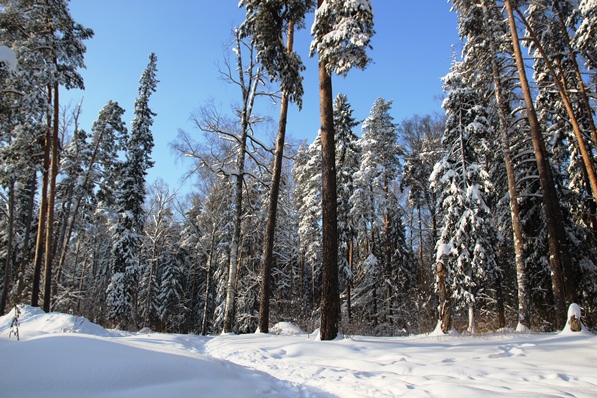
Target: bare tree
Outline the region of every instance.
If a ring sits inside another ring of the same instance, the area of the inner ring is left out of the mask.
[[[261,168],[266,168],[264,162],[256,156],[257,149],[270,150],[254,136],[253,125],[265,119],[253,116],[255,98],[262,96],[274,97],[274,94],[266,90],[261,91],[259,87],[264,85],[263,72],[256,62],[254,45],[243,40],[240,32],[237,28],[234,32],[234,52],[236,56],[235,66],[225,59],[225,68],[220,71],[224,79],[240,89],[242,101],[235,111],[237,119],[232,120],[220,114],[213,103],[202,107],[194,119],[195,124],[202,132],[225,141],[231,145],[231,150],[224,152],[224,156],[197,144],[184,132],[180,132],[178,140],[172,147],[183,155],[197,160],[197,168],[206,168],[221,175],[235,178],[233,208],[234,206],[234,229],[230,246],[230,253],[223,326],[223,333],[231,333],[233,328],[237,273],[239,258],[239,249],[243,211],[243,181],[248,172],[245,167],[246,159],[250,158]],[[245,57],[244,51],[249,52]]]

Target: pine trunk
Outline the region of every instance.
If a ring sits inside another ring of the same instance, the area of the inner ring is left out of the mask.
[[[52,294],[52,275],[53,247],[54,207],[56,192],[56,181],[58,173],[59,159],[58,149],[59,143],[59,90],[57,82],[54,86],[54,109],[52,139],[51,147],[50,170],[47,207],[47,215],[45,245],[44,260],[45,264],[44,283],[44,295],[43,308],[45,312],[49,312]]]
[[[503,156],[507,177],[508,191],[510,199],[509,203],[511,212],[517,281],[518,301],[518,323],[517,330],[530,330],[529,294],[527,288],[527,275],[524,261],[523,238],[524,240],[523,229],[520,220],[520,210],[518,204],[518,196],[515,172],[511,159],[508,116],[511,112],[510,107],[503,95],[503,90],[500,77],[500,71],[497,59],[497,52],[495,44],[492,39],[490,46],[492,61],[492,72],[495,89],[494,90],[498,108],[500,127],[500,134]]]
[[[42,176],[42,190],[40,199],[38,224],[34,260],[34,268],[32,286],[31,306],[35,307],[39,307],[39,300],[41,276],[41,270],[43,261],[46,223],[47,219],[47,212],[48,190],[49,180],[50,156],[52,137],[52,119],[48,114],[48,118],[44,140],[44,160]],[[48,101],[51,105],[52,91],[51,87],[48,87]]]
[[[510,0],[505,0],[505,6],[508,14],[508,18],[515,58],[522,90],[524,97],[534,150],[542,193],[543,205],[546,218],[550,256],[550,264],[555,305],[555,322],[558,329],[563,327],[566,317],[566,300],[564,270],[570,268],[565,266],[565,262],[571,262],[567,246],[561,214],[547,152],[537,116],[527,78],[515,21],[513,13],[513,8]]]
[[[322,145],[322,230],[323,234],[322,249],[322,291],[321,314],[321,340],[332,340],[337,337],[340,312],[338,277],[337,209],[335,159],[335,149],[333,117],[332,79],[326,68],[326,63],[320,60],[319,64],[321,141]],[[323,0],[319,0],[320,7]]]
[[[553,78],[563,104],[569,117],[581,156],[589,180],[594,201],[597,202],[597,174],[593,162],[593,156],[585,141],[584,137],[569,96],[566,78],[562,75],[558,75],[555,70],[553,63],[548,57],[541,42],[520,10],[516,9],[517,13],[525,25],[549,71]],[[564,267],[564,286],[566,297],[570,304],[576,302],[576,285],[575,276],[571,269]]]
[[[275,153],[272,181],[269,194],[269,201],[268,214],[261,265],[261,276],[260,287],[261,291],[260,300],[259,327],[260,332],[265,333],[269,333],[269,312],[271,292],[270,280],[276,222],[277,208],[279,192],[286,131],[288,108],[289,101],[287,92],[283,90],[281,101],[280,118],[279,122]],[[287,43],[287,53],[293,53],[294,24],[289,20]]]

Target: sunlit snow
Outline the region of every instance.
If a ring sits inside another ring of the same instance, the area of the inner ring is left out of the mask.
[[[594,397],[597,390],[597,336],[588,331],[541,334],[517,334],[512,332],[480,336],[424,335],[397,338],[356,336],[344,337],[331,342],[318,340],[315,333],[307,334],[288,322],[273,326],[271,334],[204,336],[151,333],[130,333],[104,329],[80,317],[57,313],[47,313],[24,305],[20,319],[20,341],[8,337],[13,311],[0,318],[0,396],[5,397],[324,397],[370,397],[421,396],[430,397],[479,396],[559,396]]]

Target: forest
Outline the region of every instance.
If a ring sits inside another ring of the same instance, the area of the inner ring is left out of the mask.
[[[59,90],[85,87],[79,71],[84,65],[85,41],[93,39],[94,31],[72,20],[67,0],[0,0],[0,315],[21,303],[85,317],[102,326],[134,331],[146,328],[159,332],[201,334],[266,332],[275,322],[291,322],[306,330],[321,328],[321,339],[332,340],[337,333],[388,336],[428,333],[437,329],[471,334],[507,330],[543,332],[563,329],[570,304],[579,304],[585,326],[597,329],[597,130],[594,116],[597,104],[597,0],[450,0],[463,48],[444,77],[442,112],[393,120],[391,99],[377,98],[364,121],[356,119],[348,96],[332,92],[332,78],[369,65],[370,38],[375,34],[372,0],[240,0],[247,17],[235,31],[230,57],[220,72],[238,94],[233,115],[223,114],[212,104],[203,105],[192,117],[200,136],[181,130],[171,147],[193,162],[194,191],[183,199],[163,181],[146,182],[153,146],[151,97],[159,88],[159,60],[152,52],[142,74],[129,128],[121,105],[109,100],[87,132],[78,122],[79,110],[63,106]],[[288,106],[302,107],[304,65],[293,48],[294,33],[313,21],[310,56],[318,57],[321,127],[316,140],[291,146],[285,139]],[[262,101],[274,99],[280,107],[273,143],[255,133],[265,120],[252,110]]]

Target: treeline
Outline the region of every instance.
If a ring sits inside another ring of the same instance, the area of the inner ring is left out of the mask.
[[[264,97],[285,99],[300,106],[302,64],[292,49],[292,35],[315,2],[269,2],[270,9],[257,0],[244,2],[248,19],[235,33],[230,59],[221,74],[239,91],[239,104],[232,114],[224,114],[208,103],[195,113],[196,132],[181,131],[172,147],[194,161],[195,192],[181,199],[162,180],[147,186],[145,179],[152,149],[150,95],[157,88],[157,60],[154,54],[142,76],[130,132],[123,121],[124,109],[111,101],[100,111],[88,134],[77,122],[77,110],[61,113],[57,87],[84,87],[76,69],[82,66],[84,44],[93,33],[72,21],[63,0],[28,7],[26,1],[5,1],[0,12],[0,44],[14,51],[19,67],[0,66],[0,153],[1,165],[0,260],[3,313],[16,303],[27,302],[52,310],[74,313],[106,326],[186,333],[253,332],[277,321],[291,321],[310,331],[320,326],[326,283],[325,205],[334,206],[339,331],[350,334],[393,335],[455,329],[471,333],[503,329],[549,331],[563,328],[568,304],[580,303],[586,326],[597,325],[597,203],[595,106],[597,7],[594,1],[453,1],[464,51],[444,79],[446,91],[442,114],[416,115],[396,123],[392,117],[392,100],[376,99],[365,121],[356,120],[347,95],[336,94],[332,106],[332,148],[325,134],[296,146],[284,144],[285,113],[281,110],[276,153],[257,134],[266,118],[256,116],[255,105]],[[336,200],[325,202],[327,171],[333,170]],[[261,29],[274,26],[284,32],[288,46],[266,42],[277,35]],[[343,75],[351,67],[344,64],[329,69]],[[263,83],[270,80],[281,82],[280,92]],[[333,165],[322,152],[333,150]],[[274,233],[268,255],[268,229]],[[270,228],[274,201],[275,228]]]

